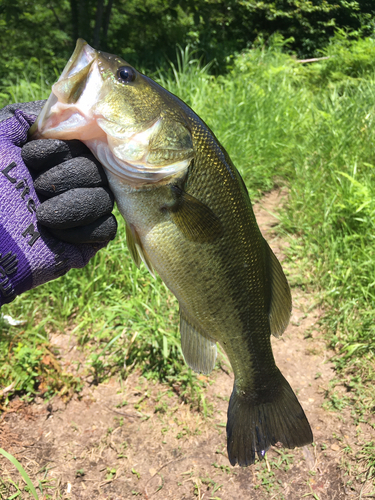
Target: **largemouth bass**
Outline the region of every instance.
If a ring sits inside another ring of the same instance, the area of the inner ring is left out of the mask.
[[[312,432],[303,410],[290,386],[275,364],[270,341],[270,335],[280,336],[288,325],[291,308],[291,297],[288,284],[280,264],[260,232],[254,216],[248,193],[243,181],[226,152],[209,128],[185,103],[117,56],[95,50],[82,40],[78,40],[76,48],[30,132],[32,138],[78,139],[84,142],[103,165],[120,211],[126,221],[128,247],[137,266],[143,261],[152,273],[154,268],[178,300],[180,308],[180,327],[182,351],[187,364],[196,371],[208,374],[214,367],[216,356],[216,342],[220,343],[227,355],[233,368],[235,380],[228,410],[227,445],[230,463],[246,466],[254,462],[256,455],[261,459],[270,446],[280,442],[289,449],[313,442]]]

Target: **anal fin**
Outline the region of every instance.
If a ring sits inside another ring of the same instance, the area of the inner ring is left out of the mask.
[[[214,369],[217,352],[216,342],[200,333],[189,321],[181,309],[180,310],[180,322],[181,344],[183,354],[186,362],[194,371],[208,374]]]

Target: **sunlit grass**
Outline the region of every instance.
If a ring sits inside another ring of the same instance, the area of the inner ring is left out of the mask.
[[[20,102],[27,102],[45,99],[49,96],[51,87],[54,82],[54,80],[50,78],[46,78],[41,67],[36,69],[32,65],[29,72],[26,68],[22,74],[17,76],[13,83],[0,81],[0,107],[6,106],[8,104]]]

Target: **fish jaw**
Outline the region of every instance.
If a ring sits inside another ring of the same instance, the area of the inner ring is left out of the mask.
[[[52,91],[38,118],[29,131],[30,139],[49,138],[66,140],[77,139],[83,141],[97,137],[106,136],[97,124],[94,114],[94,107],[100,96],[103,85],[103,80],[98,67],[98,53],[83,40],[79,38],[74,52],[69,60],[57,82],[52,87]]]

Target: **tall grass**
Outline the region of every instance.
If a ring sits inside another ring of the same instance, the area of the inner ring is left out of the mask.
[[[246,51],[233,59],[231,68],[226,75],[214,78],[190,50],[180,50],[178,64],[157,75],[161,84],[185,100],[207,123],[227,150],[242,174],[253,198],[277,185],[288,185],[289,197],[282,218],[282,228],[290,237],[289,258],[297,274],[291,279],[294,283],[319,292],[325,312],[324,323],[329,341],[339,354],[336,367],[346,370],[346,376],[353,377],[360,372],[364,384],[371,375],[375,349],[373,317],[375,303],[374,204],[375,84],[375,56],[374,41],[369,39],[350,43],[340,34],[327,51],[329,58],[309,65],[302,64],[286,51],[282,40],[276,37],[272,46]],[[191,380],[189,372],[181,372],[183,365],[179,344],[177,303],[160,280],[151,278],[144,269],[137,270],[131,262],[124,241],[124,228],[120,221],[118,237],[96,256],[84,270],[72,271],[65,277],[30,292],[3,309],[15,317],[24,317],[28,322],[21,335],[16,326],[3,329],[0,346],[0,386],[12,382],[11,364],[15,346],[32,341],[35,348],[46,344],[50,331],[68,329],[77,337],[82,348],[89,351],[89,369],[95,379],[117,373],[125,374],[137,365],[149,376],[184,378],[185,382]],[[25,85],[21,82],[8,95],[16,96]],[[352,375],[348,374],[347,366],[354,366]]]
[[[51,86],[54,82],[53,76],[51,79],[51,74],[55,73],[57,78],[58,72],[52,67],[49,76],[46,76],[42,66],[33,61],[32,60],[22,73],[14,78],[10,78],[6,80],[0,81],[0,107],[13,103],[34,101],[48,98],[50,92]]]

